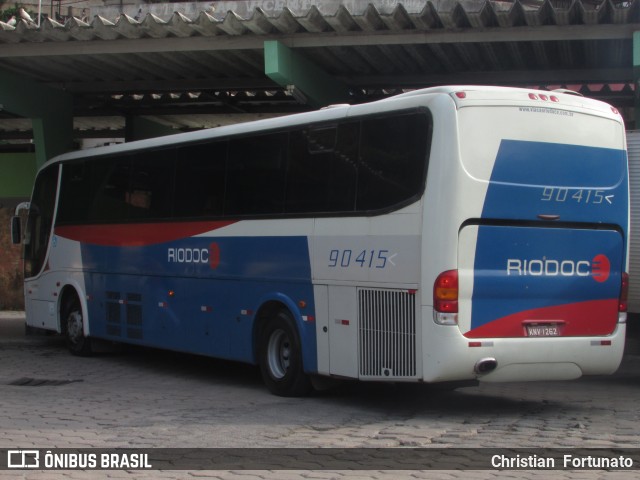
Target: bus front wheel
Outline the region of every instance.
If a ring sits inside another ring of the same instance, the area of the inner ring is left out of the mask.
[[[272,317],[268,319],[261,332],[260,339],[259,364],[263,380],[270,392],[276,395],[289,397],[296,396],[303,396],[311,391],[311,383],[309,377],[303,372],[302,352],[300,340],[293,319],[288,311],[280,310]]]
[[[81,305],[76,295],[72,295],[66,302],[62,312],[63,332],[65,336],[67,346],[70,352],[75,355],[84,356],[90,355],[92,352],[90,339],[84,335],[83,316]]]

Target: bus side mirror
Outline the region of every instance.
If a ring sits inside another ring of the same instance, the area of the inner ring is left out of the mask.
[[[21,220],[20,216],[13,216],[11,219],[11,235],[12,243],[16,245],[22,243]]]
[[[22,202],[17,206],[15,210],[14,215],[11,220],[11,235],[12,243],[16,245],[22,243],[21,214],[24,211],[28,211],[30,208],[30,202]]]

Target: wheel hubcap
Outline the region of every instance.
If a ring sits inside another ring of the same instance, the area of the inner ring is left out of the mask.
[[[70,340],[74,343],[76,343],[82,338],[83,334],[82,315],[77,311],[73,311],[68,315],[67,320],[67,327]]]
[[[267,348],[267,357],[270,374],[276,379],[281,379],[285,376],[290,365],[291,345],[289,337],[283,330],[280,329],[275,331],[271,334]]]

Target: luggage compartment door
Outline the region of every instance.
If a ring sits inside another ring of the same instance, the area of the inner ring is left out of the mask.
[[[530,226],[481,224],[465,226],[460,232],[459,243],[460,309],[459,327],[467,338],[570,336],[601,336],[610,334],[616,329],[624,256],[624,243],[622,233],[614,229],[553,228]]]

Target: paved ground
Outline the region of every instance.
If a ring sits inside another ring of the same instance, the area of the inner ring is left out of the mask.
[[[69,355],[57,337],[24,337],[21,315],[0,313],[0,448],[114,448],[173,447],[193,448],[218,447],[335,447],[453,447],[480,448],[555,447],[570,449],[574,447],[640,448],[640,349],[636,340],[630,340],[622,367],[614,376],[589,378],[568,382],[504,384],[464,388],[453,392],[438,392],[414,386],[352,384],[302,400],[272,397],[262,385],[256,368],[216,360],[145,349],[135,349],[83,359]],[[496,478],[638,478],[638,470],[625,472],[520,470],[516,471],[369,470],[363,471],[326,470],[136,471],[0,471],[0,478],[148,478],[299,479]]]

